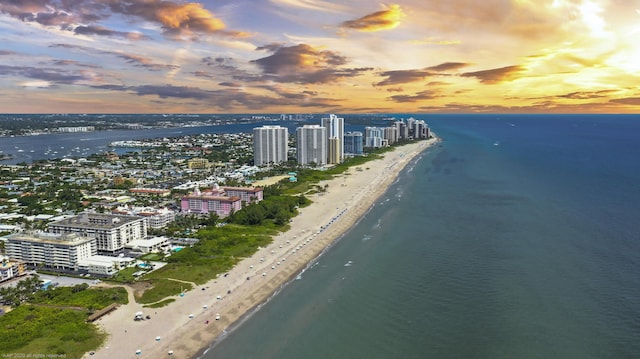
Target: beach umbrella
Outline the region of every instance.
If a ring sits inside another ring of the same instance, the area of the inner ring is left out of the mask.
[[[194,314],[189,314],[189,318],[193,318],[194,316]]]
[[[173,355],[173,351],[171,350],[169,351],[168,352],[169,357],[170,356]]]
[[[136,355],[139,355],[143,352],[139,349],[136,350]]]
[[[158,335],[155,339],[156,341],[160,341],[161,339],[160,335],[159,337]]]

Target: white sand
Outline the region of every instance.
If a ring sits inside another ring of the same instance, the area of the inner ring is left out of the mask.
[[[250,310],[263,303],[280,287],[303,269],[327,247],[354,225],[386,190],[409,161],[438,140],[432,139],[402,146],[386,154],[383,159],[372,161],[361,166],[362,171],[351,168],[347,174],[319,184],[328,185],[327,192],[310,196],[313,204],[303,209],[291,224],[291,229],[277,236],[269,247],[260,249],[254,256],[243,260],[230,271],[226,277],[221,276],[188,292],[182,297],[177,296],[176,301],[165,307],[154,309],[143,308],[135,302],[130,293],[130,303],[96,321],[109,335],[105,345],[88,358],[192,358],[209,345],[228,327]],[[134,321],[134,315],[138,310],[152,316],[150,320]],[[218,313],[221,319],[215,319]]]

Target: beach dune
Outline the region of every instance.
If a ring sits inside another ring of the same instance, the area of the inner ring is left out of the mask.
[[[95,322],[109,335],[105,344],[92,355],[86,354],[85,358],[194,358],[225,332],[228,327],[265,302],[286,283],[294,277],[356,223],[395,180],[401,170],[427,147],[435,143],[437,138],[400,146],[385,154],[383,158],[368,162],[358,170],[352,168],[346,173],[318,184],[327,191],[310,196],[313,204],[300,210],[300,214],[293,219],[290,230],[277,235],[269,246],[259,249],[252,257],[242,260],[227,274],[176,297],[176,301],[165,307],[154,309],[144,308],[133,300],[133,295],[130,290],[130,302]],[[140,311],[152,318],[136,321],[134,317]]]

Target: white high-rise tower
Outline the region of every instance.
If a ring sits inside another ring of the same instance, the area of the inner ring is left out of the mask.
[[[330,114],[328,118],[321,118],[321,125],[327,129],[327,146],[328,150],[327,152],[330,157],[326,159],[328,163],[333,164],[341,163],[344,159],[344,118],[338,117],[334,114]]]
[[[319,165],[322,165],[326,164],[327,154],[327,133],[326,128],[316,125],[304,125],[306,126],[296,128],[297,154],[297,158],[298,164],[305,165],[312,163]]]
[[[274,164],[288,161],[287,160],[288,148],[288,130],[286,127],[276,126],[264,126],[253,129],[254,137],[254,164],[257,166],[265,165],[270,163]]]

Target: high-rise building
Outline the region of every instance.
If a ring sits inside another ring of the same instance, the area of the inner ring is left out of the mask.
[[[361,155],[363,152],[363,136],[362,132],[356,131],[350,132],[345,133],[344,138],[344,144],[345,154]]]
[[[288,144],[288,130],[286,127],[276,126],[264,126],[253,129],[254,137],[254,164],[257,166],[287,162]]]
[[[396,121],[394,124],[397,129],[398,133],[398,140],[404,140],[408,139],[409,135],[408,132],[408,128],[405,122],[401,121]]]
[[[369,147],[378,148],[383,147],[384,143],[384,129],[377,127],[365,127],[365,147]]]
[[[334,114],[330,114],[328,118],[321,118],[321,126],[327,128],[327,140],[328,154],[331,154],[331,158],[327,158],[328,163],[332,164],[341,163],[344,158],[344,118],[339,117]]]
[[[383,130],[383,136],[385,140],[386,140],[388,145],[392,145],[398,141],[398,132],[397,128],[392,126],[393,127],[385,127]]]
[[[304,125],[306,126],[296,128],[297,146],[297,160],[299,164],[306,165],[313,163],[319,165],[323,165],[327,163],[327,128],[317,125]]]

